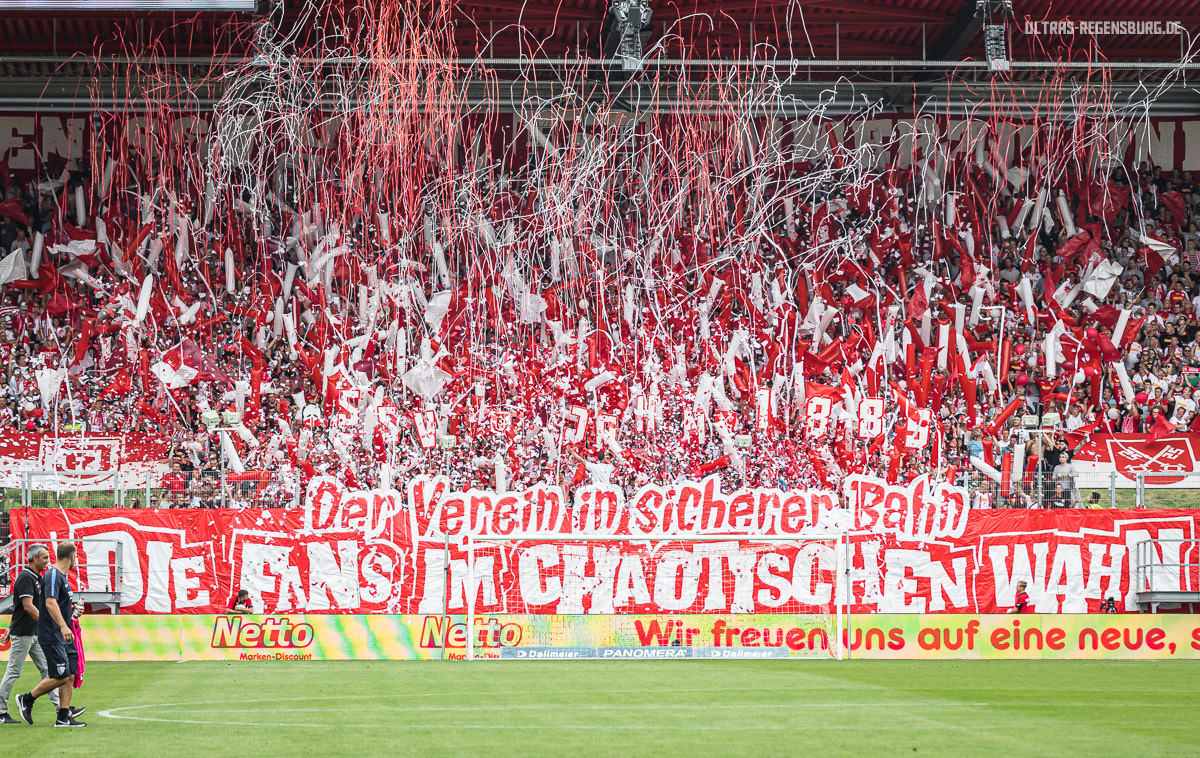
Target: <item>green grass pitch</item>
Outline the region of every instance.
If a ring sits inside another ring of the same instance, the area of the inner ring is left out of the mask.
[[[727,661],[521,662],[459,663],[92,663],[75,702],[88,706],[86,730],[53,729],[50,702],[38,701],[34,725],[0,726],[5,755],[208,756],[373,756],[377,755],[594,756],[860,756],[1081,755],[1199,755],[1200,664],[1184,662],[846,662]],[[33,684],[33,665],[27,665],[17,693]]]

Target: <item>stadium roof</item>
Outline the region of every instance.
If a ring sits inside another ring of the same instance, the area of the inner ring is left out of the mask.
[[[982,55],[980,24],[975,18],[975,0],[652,0],[655,38],[666,32],[690,40],[713,57],[740,57],[754,44],[774,45],[781,53],[794,58],[895,60],[958,60]],[[7,55],[92,53],[100,40],[111,50],[118,35],[131,40],[161,37],[170,55],[203,56],[223,47],[221,30],[231,16],[227,13],[52,14],[8,11],[0,17],[0,48]],[[608,0],[457,0],[457,41],[464,56],[508,57],[523,53],[540,57],[556,57],[597,50],[598,26]],[[1200,0],[1014,0],[1012,43],[1015,58],[1046,59],[1040,44],[1062,45],[1067,38],[1036,38],[1024,33],[1024,20],[1147,21],[1176,21],[1189,31],[1200,31]],[[1113,34],[1097,38],[1102,55],[1109,60],[1171,61],[1180,58],[1179,35]],[[1075,49],[1083,50],[1083,39],[1075,39]]]
[[[991,87],[974,0],[650,0],[655,15],[647,43],[664,45],[661,58],[674,63],[684,56],[680,41],[687,41],[687,58],[735,63],[749,58],[787,60],[803,65],[814,93],[840,77],[848,77],[899,107],[932,97],[965,100],[973,87],[965,83],[962,98],[944,88],[946,71],[953,69]],[[154,39],[167,60],[202,74],[215,52],[236,57],[252,53],[243,41],[254,14],[204,13],[58,14],[12,12],[0,15],[0,111],[40,108],[81,109],[92,81],[104,81],[107,73],[91,64],[97,58],[114,57]],[[1076,76],[1089,76],[1088,61],[1112,66],[1110,77],[1135,89],[1137,80],[1163,74],[1180,62],[1183,34],[1027,35],[1026,21],[1117,21],[1178,22],[1183,30],[1200,32],[1200,0],[1013,0],[1014,16],[1007,28],[1013,69],[1001,86],[1028,86],[1030,103],[1038,101],[1035,89],[1062,60],[1074,61]],[[600,57],[601,22],[608,0],[458,0],[454,5],[456,46],[462,59],[486,58],[504,79],[504,63]],[[1200,113],[1200,104],[1189,87],[1176,85],[1155,108],[1164,113]],[[298,25],[302,33],[315,34],[312,24],[290,9],[284,24]],[[332,0],[326,4],[325,23],[355,1]],[[288,0],[289,9],[302,4]]]

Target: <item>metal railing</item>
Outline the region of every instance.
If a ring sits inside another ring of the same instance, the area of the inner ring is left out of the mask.
[[[1154,473],[1140,472],[1135,475],[1135,498],[1134,507],[1162,509],[1169,508],[1189,508],[1200,507],[1200,472],[1158,472]]]
[[[126,475],[121,472],[69,471],[24,472],[19,502],[23,507],[82,508],[210,508],[231,507],[291,508],[300,506],[299,477],[283,477],[275,472],[257,471],[240,474],[215,470],[174,471],[151,478],[143,474]]]
[[[1039,466],[1012,478],[1007,494],[1003,490],[1001,485],[973,469],[964,471],[959,483],[967,488],[975,505],[986,504],[992,508],[1075,508],[1079,507],[1116,508],[1119,504],[1116,473],[1108,476],[1101,487],[1098,482],[1086,480],[1070,470],[1056,472]]]
[[[1158,606],[1165,603],[1182,604],[1200,603],[1200,548],[1200,539],[1183,539],[1160,538],[1139,541],[1134,547],[1134,569],[1131,581],[1131,591],[1137,604],[1149,606],[1156,611]],[[1178,546],[1177,551],[1169,546]]]
[[[1068,507],[1160,509],[1187,508],[1200,508],[1200,472],[1131,473],[1134,484],[1114,471],[1102,474],[1092,474],[1065,468],[1056,472],[1039,466],[1033,470],[1014,475],[1007,494],[1003,493],[1000,485],[974,469],[963,472],[959,484],[967,487],[976,505],[986,503],[994,508],[1045,508]]]
[[[70,540],[76,545],[76,564],[68,576],[75,596],[80,602],[107,607],[115,613],[119,610],[121,593],[123,589],[123,563],[124,557],[122,544],[115,540],[81,538],[77,540]],[[28,539],[11,540],[0,549],[0,612],[11,609],[13,585],[20,570],[27,563],[30,548],[38,545],[48,548],[53,559],[58,544],[46,540]]]
[[[21,504],[25,507],[80,507],[85,508],[121,506],[128,482],[123,482],[121,472],[96,470],[64,470],[60,471],[27,471],[22,474]]]

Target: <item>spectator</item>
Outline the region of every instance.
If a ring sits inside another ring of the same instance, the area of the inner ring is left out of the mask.
[[[179,507],[278,503],[321,474],[370,487],[384,475],[443,474],[457,486],[504,484],[514,491],[540,480],[612,483],[628,488],[718,472],[726,482],[786,489],[820,485],[855,471],[895,476],[969,468],[972,455],[996,463],[1010,432],[982,430],[1013,397],[1032,415],[1057,410],[1073,440],[1097,431],[1156,433],[1193,431],[1200,369],[1200,277],[1196,277],[1197,203],[1185,200],[1182,220],[1156,210],[1167,192],[1190,198],[1198,188],[1191,178],[1122,169],[1098,178],[1105,195],[1125,198],[1118,209],[1081,197],[1074,222],[1090,239],[1074,253],[1063,223],[1030,236],[987,219],[936,236],[911,204],[876,197],[858,207],[840,188],[819,206],[830,216],[823,230],[791,225],[783,212],[765,220],[758,249],[717,239],[694,210],[649,231],[630,215],[605,245],[601,229],[570,241],[579,276],[639,282],[626,308],[625,293],[571,285],[544,234],[539,184],[516,174],[462,224],[461,208],[432,208],[434,226],[513,229],[512,255],[475,255],[471,235],[444,242],[466,252],[447,262],[446,276],[433,275],[428,239],[417,240],[404,251],[380,244],[359,217],[341,223],[340,263],[326,278],[307,271],[296,253],[299,216],[319,227],[312,210],[271,206],[263,223],[226,228],[194,218],[195,248],[229,244],[243,282],[227,290],[203,255],[171,256],[172,272],[158,269],[148,313],[136,319],[140,279],[122,270],[97,237],[94,219],[68,229],[58,206],[61,170],[0,177],[21,212],[0,217],[0,253],[31,253],[35,232],[45,234],[41,272],[0,290],[0,429],[49,432],[69,421],[106,435],[143,427],[169,436],[176,455],[157,502]],[[842,423],[809,437],[800,390],[841,392],[842,381],[888,400],[886,431],[878,444],[847,444]],[[199,420],[205,410],[242,409],[246,434],[226,434],[244,469],[271,472],[269,483],[221,488],[211,477],[230,452]],[[1059,471],[1072,457],[1061,439],[1043,452],[1030,445],[1025,491],[1042,482],[1034,504],[1078,498]],[[906,424],[891,403],[895,393],[933,412],[937,444],[893,456]],[[810,253],[815,237],[868,239],[859,266],[816,264]],[[974,289],[989,310],[962,325],[964,364],[936,357],[939,327],[971,312]],[[964,194],[1011,220],[1026,200],[973,175]],[[111,247],[132,243],[121,227],[140,228],[141,209],[109,202]],[[1073,291],[1101,261],[1122,268],[1106,295]],[[175,244],[160,213],[131,256],[143,274],[151,243]],[[427,347],[428,373],[446,384],[428,399],[404,380]],[[456,437],[455,446],[427,448],[414,433],[413,415],[434,411],[435,443]],[[198,376],[174,389],[151,372],[168,357]],[[43,398],[37,372],[57,365],[69,370],[55,401]],[[64,249],[68,241],[97,242],[84,279],[66,275],[81,257]],[[589,411],[580,442],[564,442],[573,407]],[[295,339],[273,312],[292,268],[288,313]],[[597,445],[597,417],[612,418],[620,446]],[[1058,326],[1060,360],[1052,373],[1046,363],[1046,336]],[[1071,174],[1060,189],[1085,194],[1094,177]],[[665,255],[647,267],[641,257],[651,232]],[[85,166],[72,164],[67,186],[90,186]],[[818,336],[817,298],[837,314]],[[769,423],[759,426],[757,392],[769,390]],[[1147,254],[1142,232],[1177,252]],[[951,239],[975,237],[974,265]],[[1128,369],[1133,398],[1112,373],[1117,361]],[[449,300],[439,318],[426,307],[439,291]],[[926,388],[918,355],[936,352]],[[370,277],[382,283],[361,304],[358,287]],[[141,197],[132,179],[113,196]],[[1036,296],[1028,310],[1020,291],[1026,280]],[[523,318],[528,301],[543,309],[537,319]],[[857,225],[865,217],[877,225],[866,235]],[[735,206],[744,190],[733,185],[729,199]],[[983,361],[995,379],[995,387],[981,375]],[[707,401],[699,428],[691,417]],[[195,209],[204,198],[182,198]]]
[[[230,613],[252,613],[253,611],[249,592],[244,589],[240,589],[230,607]]]
[[[1034,612],[1027,590],[1027,582],[1023,581],[1018,581],[1014,601],[1014,606],[1007,612],[1011,614],[1022,614]]]

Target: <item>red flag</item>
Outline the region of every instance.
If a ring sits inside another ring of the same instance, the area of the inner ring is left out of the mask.
[[[180,344],[163,354],[162,362],[154,366],[152,370],[170,389],[189,385],[199,381],[219,381],[229,383],[229,377],[219,370],[213,361],[205,357],[195,342],[185,338]]]
[[[1104,417],[1102,416],[1091,423],[1072,431],[1068,431],[1064,432],[1064,437],[1068,443],[1068,447],[1073,450],[1078,448],[1090,439],[1092,435],[1100,429],[1104,422]]]
[[[1158,272],[1163,268],[1165,262],[1159,253],[1153,248],[1149,246],[1143,246],[1138,250],[1144,260],[1147,273],[1152,277],[1157,277]]]
[[[110,396],[121,396],[129,393],[132,388],[132,377],[130,371],[126,368],[121,368],[113,378],[98,395],[98,399],[104,399]]]
[[[957,234],[950,239],[959,252],[960,270],[960,275],[959,282],[962,289],[967,290],[973,285],[976,279],[976,272],[974,260],[967,246]]]
[[[1174,227],[1179,228],[1186,224],[1187,220],[1186,206],[1185,201],[1181,193],[1177,189],[1169,192],[1163,193],[1160,197],[1162,204],[1167,211]]]
[[[1164,436],[1175,432],[1174,426],[1170,422],[1160,411],[1155,411],[1155,417],[1149,431],[1152,439],[1156,440]]]
[[[907,304],[907,317],[914,321],[920,320],[928,308],[928,299],[923,282],[918,282]]]
[[[975,381],[970,378],[965,371],[959,374],[959,378],[963,393],[965,402],[969,428],[975,428],[978,422],[977,415],[977,386]]]
[[[1009,497],[1011,493],[1013,461],[1011,452],[1004,454],[1001,465],[1001,471],[1000,494],[1003,497]]]
[[[18,198],[11,198],[0,203],[0,216],[5,217],[23,226],[29,226],[31,223],[31,219],[25,212]]]
[[[1058,253],[1063,259],[1066,264],[1071,265],[1074,261],[1076,255],[1085,250],[1089,249],[1088,242],[1092,239],[1092,235],[1087,230],[1083,230],[1067,240],[1059,247]]]

